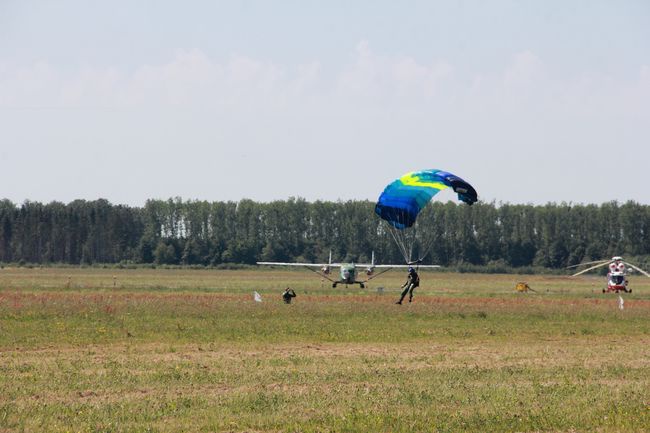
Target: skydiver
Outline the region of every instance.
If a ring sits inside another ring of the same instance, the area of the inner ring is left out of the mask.
[[[283,293],[282,296],[283,300],[285,304],[289,304],[292,302],[292,298],[296,297],[296,293],[291,289],[288,286]]]
[[[412,302],[414,289],[419,286],[419,277],[417,273],[411,265],[408,269],[408,276],[405,284],[400,287],[404,289],[402,292],[400,299],[395,303],[401,305],[403,300],[408,292],[409,294],[409,303]]]

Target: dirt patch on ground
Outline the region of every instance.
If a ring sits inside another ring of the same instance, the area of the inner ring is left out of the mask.
[[[650,365],[650,337],[634,338],[630,337],[592,336],[588,339],[562,338],[509,345],[498,342],[471,344],[461,341],[443,344],[435,342],[401,343],[397,344],[377,343],[274,344],[263,345],[259,344],[242,346],[222,345],[210,347],[196,344],[174,345],[156,343],[127,346],[122,344],[63,348],[44,348],[33,350],[6,350],[0,353],[0,363],[5,364],[12,360],[35,364],[82,360],[95,364],[101,364],[108,361],[150,364],[170,364],[184,362],[206,366],[216,361],[236,361],[244,359],[265,360],[275,359],[280,360],[302,358],[327,359],[365,358],[382,358],[409,361],[418,358],[435,358],[441,361],[448,358],[452,363],[463,359],[491,365],[497,364],[512,365],[521,361],[544,365],[551,359],[556,359],[558,363],[564,363],[572,357],[584,365],[605,361],[616,360],[619,364],[639,367]],[[597,357],[588,358],[591,353],[598,353]],[[621,357],[621,351],[625,351],[625,357]]]

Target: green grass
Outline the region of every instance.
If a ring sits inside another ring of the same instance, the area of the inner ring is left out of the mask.
[[[389,273],[364,290],[341,287],[333,290],[308,273],[279,270],[245,271],[6,269],[0,271],[0,432],[29,431],[259,431],[263,432],[560,431],[648,431],[650,422],[650,278],[630,277],[634,293],[626,296],[625,310],[618,310],[616,296],[598,293],[602,278],[571,279],[566,277],[422,273],[423,283],[412,305],[394,306],[403,273]],[[299,294],[294,305],[283,305],[279,294],[289,284]],[[516,294],[513,288],[518,280],[526,280],[538,293]],[[253,302],[254,289],[263,295],[263,303]]]

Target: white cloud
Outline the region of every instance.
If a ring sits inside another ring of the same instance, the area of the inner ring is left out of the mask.
[[[317,61],[313,61],[305,64],[298,65],[297,77],[293,83],[293,90],[296,95],[304,94],[310,91],[314,91],[318,86],[321,79],[322,67],[321,63]]]
[[[439,61],[429,65],[420,63],[410,56],[398,56],[394,57],[377,55],[372,52],[368,42],[364,40],[357,44],[355,61],[339,74],[337,93],[342,95],[378,98],[407,97],[417,99],[428,98],[435,95],[444,80],[451,78],[453,74],[453,67],[445,61]]]
[[[644,96],[643,100],[647,103],[650,103],[650,65],[644,65],[640,68],[639,77],[639,92],[643,94]]]
[[[650,86],[650,65],[644,65],[640,68],[640,72],[639,75],[641,83],[645,86]]]
[[[478,71],[473,77],[463,80],[455,67],[443,59],[425,62],[410,56],[388,56],[374,53],[367,41],[363,40],[356,45],[351,61],[328,76],[324,75],[323,66],[318,60],[296,65],[279,64],[239,55],[221,62],[211,58],[199,49],[179,50],[169,62],[155,65],[143,65],[130,72],[117,69],[86,66],[71,70],[43,62],[25,66],[0,64],[0,107],[155,107],[176,106],[220,109],[236,112],[283,109],[301,116],[305,106],[316,107],[325,115],[345,112],[356,113],[365,108],[388,111],[395,107],[444,112],[446,116],[465,119],[474,112],[482,116],[537,115],[542,112],[558,116],[593,116],[599,113],[637,116],[648,104],[650,89],[650,65],[640,66],[637,80],[622,82],[604,74],[584,74],[578,77],[549,80],[547,74],[553,70],[530,49],[516,53],[498,75]]]
[[[411,56],[396,60],[392,65],[392,75],[394,79],[397,93],[401,95],[410,94],[426,96],[431,96],[435,95],[443,80],[452,76],[453,72],[453,68],[447,62],[439,62],[429,66],[425,66],[417,63]]]
[[[340,93],[347,94],[351,93],[354,94],[369,95],[373,93],[376,86],[375,82],[378,71],[378,60],[371,54],[368,42],[364,40],[359,42],[356,47],[356,58],[354,63],[343,70],[338,79],[338,89]]]
[[[69,79],[61,82],[60,95],[60,103],[64,106],[82,106],[89,103],[93,105],[104,106],[114,105],[116,96],[115,92],[119,89],[124,78],[116,69],[112,68],[101,70],[89,67],[84,67]]]
[[[13,67],[6,65],[0,69],[0,104],[5,107],[33,106],[38,107],[112,107],[164,105],[179,106],[231,104],[238,100],[248,101],[262,95],[273,94],[265,100],[273,100],[273,96],[282,95],[292,83],[294,89],[298,82],[303,87],[317,76],[317,69],[298,69],[292,82],[288,81],[283,67],[242,56],[235,57],[224,63],[215,62],[199,49],[180,50],[170,62],[157,65],[142,65],[129,75],[112,67],[103,69],[85,66],[71,72],[59,70],[54,66],[43,62],[25,67]],[[306,70],[311,76],[305,75]]]
[[[270,63],[264,63],[245,56],[238,56],[231,59],[226,66],[228,84],[238,87],[245,88],[252,88],[259,91],[268,92],[276,88],[280,85],[284,75],[282,68]]]
[[[26,107],[40,105],[42,99],[47,101],[46,105],[53,103],[57,90],[57,83],[59,79],[56,69],[45,62],[38,62],[27,66],[17,66],[6,64],[0,67],[0,104],[4,106],[9,106]]]
[[[98,161],[109,167],[125,167],[116,197],[131,191],[142,200],[152,196],[183,195],[238,199],[254,190],[256,199],[279,198],[278,194],[304,195],[311,199],[331,197],[344,191],[348,198],[372,197],[388,173],[399,173],[420,166],[441,167],[464,174],[481,184],[482,196],[513,201],[575,199],[569,191],[562,198],[537,181],[547,173],[559,171],[581,183],[588,174],[590,184],[599,186],[586,201],[616,198],[618,191],[603,195],[608,185],[599,168],[612,145],[625,144],[624,151],[640,156],[629,162],[630,185],[644,185],[642,155],[646,155],[650,112],[650,65],[639,66],[628,81],[596,71],[578,76],[567,76],[529,49],[516,54],[498,70],[467,71],[442,59],[423,59],[405,55],[376,54],[367,42],[361,41],[345,65],[323,65],[318,59],[291,65],[240,55],[218,61],[199,49],[181,50],[166,62],[142,65],[131,71],[89,66],[67,69],[43,62],[28,65],[0,64],[0,140],[6,160],[5,184],[36,164],[42,178],[60,179],[59,168],[73,159],[76,167],[91,167],[73,174],[68,184],[28,185],[14,197],[33,198],[34,190],[61,200],[60,190],[67,188],[69,198],[78,197],[83,186],[89,198],[116,186],[111,170],[104,172],[105,182],[95,181]],[[354,177],[354,189],[336,180],[356,166],[342,163],[341,156],[363,158],[364,175]],[[269,180],[259,187],[256,176],[233,188],[224,188],[244,165]],[[14,107],[75,107],[81,110],[10,110]],[[313,179],[289,192],[283,187],[296,178]],[[560,170],[558,165],[568,161],[582,161],[575,171]],[[501,188],[514,175],[522,185],[514,191]],[[403,157],[395,158],[395,144],[403,145]],[[160,181],[164,170],[180,174]],[[643,198],[641,187],[627,194]],[[143,187],[141,178],[156,179]],[[92,107],[119,109],[97,112]],[[536,199],[527,195],[537,188]],[[47,155],[35,162],[33,155]]]
[[[513,61],[506,69],[504,75],[504,85],[507,89],[520,90],[523,88],[529,88],[533,86],[538,86],[543,77],[543,63],[535,54],[530,51],[526,50],[515,55]]]

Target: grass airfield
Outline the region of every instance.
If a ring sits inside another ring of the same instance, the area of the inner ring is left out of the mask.
[[[394,270],[372,281],[367,289],[341,286],[335,289],[307,270],[181,270],[149,269],[5,268],[0,270],[0,432],[29,431],[72,432],[112,431],[355,432],[472,431],[599,432],[650,431],[650,278],[630,276],[631,294],[624,294],[624,310],[619,309],[616,294],[601,294],[604,277],[520,276],[421,272],[422,283],[412,304],[394,305],[406,273]],[[293,305],[283,305],[280,294],[289,285],[298,295]],[[516,282],[526,281],[537,293],[515,293]],[[264,302],[253,302],[253,291],[261,293]]]

